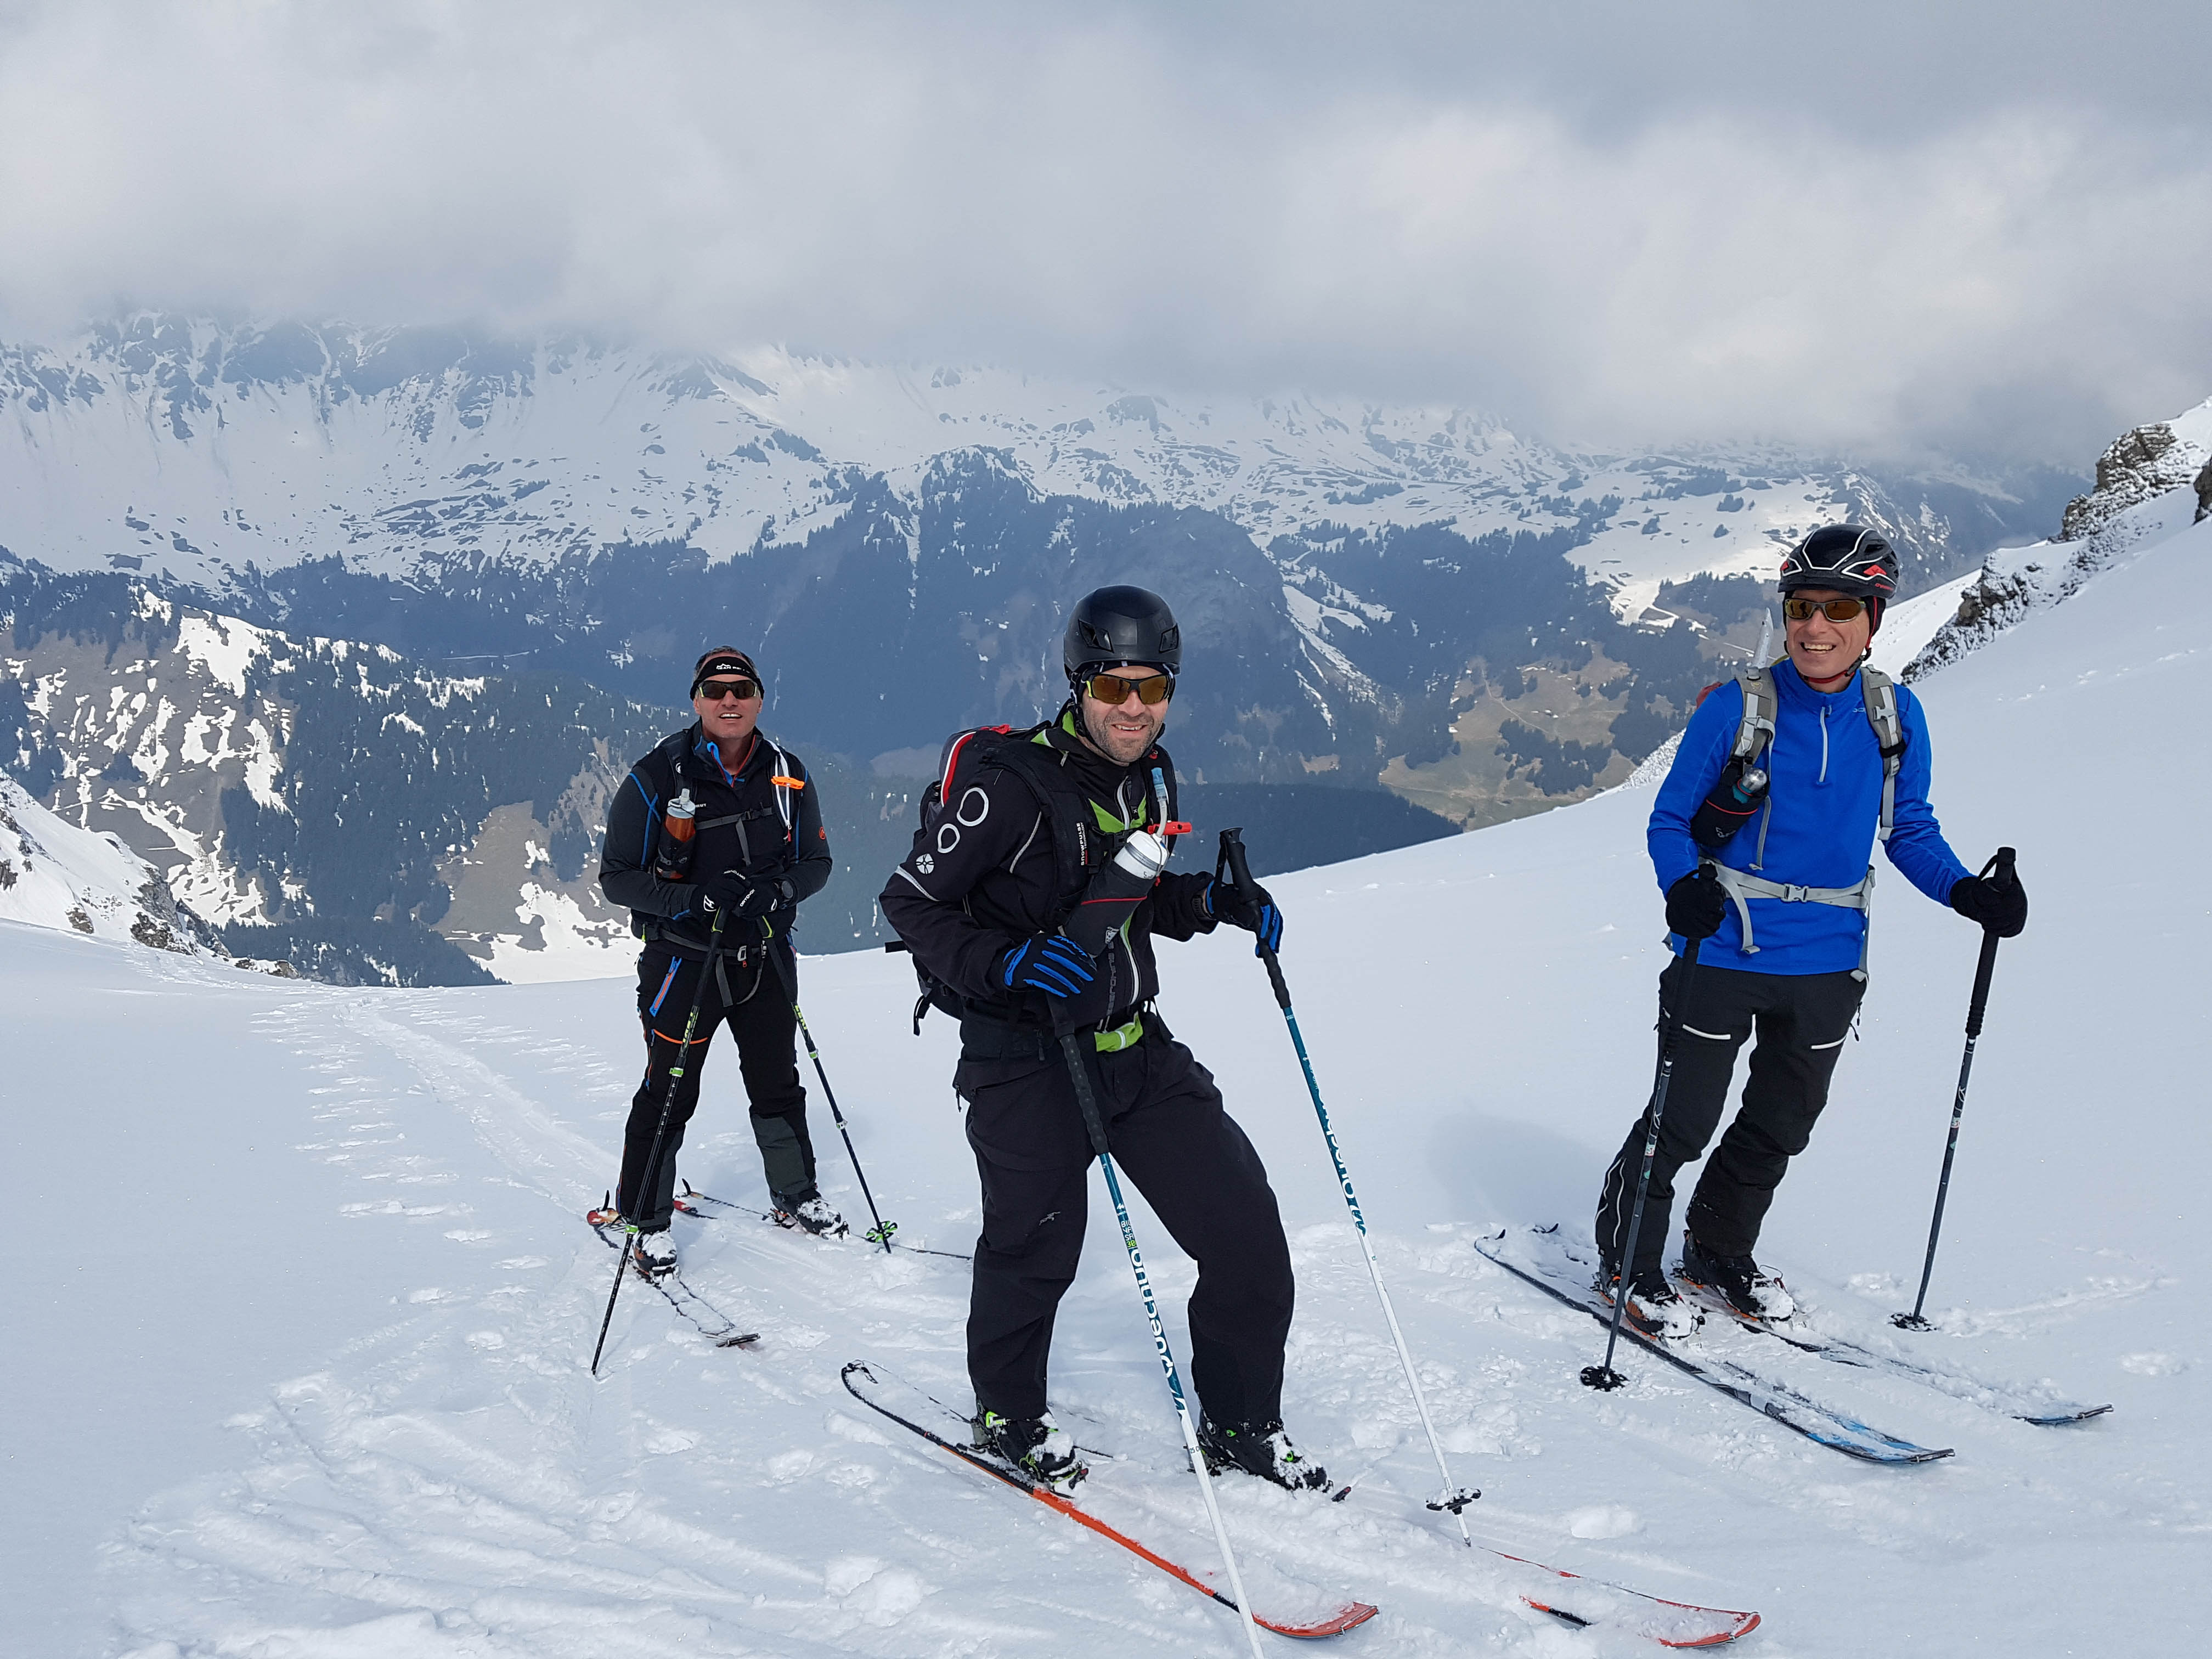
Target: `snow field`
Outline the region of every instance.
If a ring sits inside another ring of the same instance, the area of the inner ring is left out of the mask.
[[[27,1653],[234,1656],[599,1655],[612,1647],[703,1655],[1232,1654],[1242,1641],[1224,1610],[879,1422],[839,1388],[842,1363],[867,1358],[962,1406],[962,1265],[798,1237],[739,1216],[678,1223],[686,1280],[764,1339],[757,1352],[714,1349],[642,1285],[624,1288],[599,1382],[584,1374],[613,1258],[579,1218],[607,1186],[637,1045],[624,991],[605,982],[387,993],[269,981],[155,952],[0,927],[0,1016],[15,1104],[0,1131],[50,1268],[8,1279],[8,1455],[20,1498],[0,1514],[8,1581],[43,1586],[0,1644]],[[1769,1655],[2197,1653],[2209,1624],[2188,1588],[2212,1560],[2203,1323],[2187,1289],[2202,1252],[2206,896],[2193,877],[2212,768],[2190,693],[2207,657],[2186,603],[2212,535],[2185,530],[1922,686],[1935,736],[1936,805],[1963,857],[2017,845],[2033,919],[2000,953],[1923,1338],[1886,1324],[1912,1297],[1950,1104],[1977,935],[1881,866],[1869,1006],[1818,1135],[1782,1190],[1761,1247],[1823,1326],[1988,1376],[2116,1404],[2112,1417],[2071,1429],[2033,1429],[1926,1389],[1721,1337],[1808,1393],[1956,1457],[1911,1471],[1859,1467],[1632,1352],[1617,1395],[1578,1387],[1603,1333],[1478,1257],[1477,1232],[1512,1221],[1586,1226],[1598,1175],[1648,1089],[1660,915],[1641,842],[1649,791],[1636,788],[1470,836],[1277,880],[1297,1010],[1458,1480],[1486,1489],[1469,1520],[1498,1547],[1658,1595],[1763,1613],[1746,1650]],[[1262,1610],[1293,1615],[1356,1595],[1383,1612],[1335,1646],[1342,1655],[1607,1656],[1652,1650],[1617,1631],[1573,1632],[1516,1602],[1517,1568],[1464,1551],[1448,1520],[1420,1510],[1435,1479],[1264,972],[1236,935],[1162,949],[1167,1018],[1213,1071],[1274,1176],[1300,1276],[1285,1409],[1300,1444],[1359,1488],[1340,1506],[1233,1480],[1218,1486]],[[909,1243],[965,1250],[975,1220],[974,1176],[949,1088],[954,1033],[939,1017],[910,1038],[903,963],[860,953],[806,963],[806,1008],[879,1199]],[[1096,1183],[1085,1267],[1059,1319],[1054,1396],[1077,1438],[1116,1453],[1158,1526],[1146,1540],[1202,1572],[1217,1568],[1103,1191]],[[715,1056],[682,1173],[708,1193],[757,1202],[758,1168],[727,1053]],[[1134,1221],[1181,1356],[1190,1267],[1139,1202]],[[833,1127],[816,1103],[826,1190],[849,1218],[866,1214]]]

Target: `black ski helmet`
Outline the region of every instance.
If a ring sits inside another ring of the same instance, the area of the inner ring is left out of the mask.
[[[1137,586],[1116,586],[1097,589],[1078,603],[1069,618],[1063,641],[1064,668],[1072,684],[1087,671],[1109,666],[1133,664],[1158,665],[1172,675],[1179,672],[1181,655],[1180,629],[1169,606],[1159,595]]]
[[[1784,557],[1778,586],[1784,595],[1802,587],[1830,588],[1847,596],[1875,602],[1875,612],[1896,593],[1899,574],[1899,563],[1890,544],[1876,531],[1849,524],[1825,526],[1812,532]]]

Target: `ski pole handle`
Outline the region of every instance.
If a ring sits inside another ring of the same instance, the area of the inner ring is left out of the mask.
[[[1066,1060],[1076,1101],[1095,1155],[1104,1156],[1109,1152],[1105,1130],[1080,1045],[1085,1034],[1055,1020],[1053,1035]]]
[[[1994,930],[1984,929],[1965,1030],[1968,1037],[1978,1037],[1981,1032],[2000,937]],[[1984,869],[1983,874],[1990,879],[1993,885],[2006,886],[2016,884],[2015,849],[2002,846]]]
[[[1218,882],[1224,866],[1229,872],[1229,884],[1241,891],[1249,893],[1256,885],[1251,876],[1246,850],[1241,838],[1241,827],[1221,830],[1216,877]],[[1263,939],[1257,942],[1258,951],[1267,967],[1276,1000],[1280,1007],[1287,1011],[1291,1006],[1291,996],[1275,951]]]

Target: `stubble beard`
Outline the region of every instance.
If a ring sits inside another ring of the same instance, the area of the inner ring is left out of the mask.
[[[1158,739],[1165,726],[1164,719],[1150,720],[1142,734],[1133,737],[1115,732],[1110,724],[1110,716],[1094,720],[1086,706],[1083,710],[1080,721],[1084,734],[1091,744],[1115,763],[1126,766],[1137,761]]]

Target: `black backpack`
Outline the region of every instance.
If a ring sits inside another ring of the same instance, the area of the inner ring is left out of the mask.
[[[1050,825],[1060,891],[1072,895],[1070,908],[1086,889],[1094,860],[1102,860],[1112,851],[1093,830],[1088,797],[1068,781],[1053,749],[1035,740],[1054,723],[1047,720],[1024,729],[1005,725],[966,729],[951,735],[943,746],[938,775],[926,789],[918,805],[918,825],[908,857],[918,863],[935,851],[949,850],[940,839],[949,832],[957,836],[965,779],[984,764],[994,764],[1023,781]],[[920,994],[913,1012],[913,1030],[919,1036],[921,1021],[933,1006],[959,1020],[969,1012],[965,999],[939,980],[917,957],[913,960]],[[904,950],[903,943],[893,942],[886,950]]]

